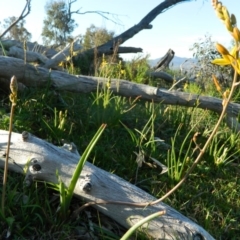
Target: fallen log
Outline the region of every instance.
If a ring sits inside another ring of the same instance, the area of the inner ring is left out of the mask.
[[[49,58],[53,57],[54,55],[58,53],[57,51],[50,47],[46,47],[37,43],[38,42],[26,42],[26,47],[27,51],[33,52],[37,52],[37,53],[41,54],[46,57]],[[22,42],[15,40],[7,39],[3,39],[5,40],[1,40],[2,45],[5,50],[7,51],[12,47],[17,47],[21,49],[25,48],[24,47]],[[21,58],[22,60],[22,57]]]
[[[166,81],[167,82],[172,84],[174,82],[174,78],[169,74],[165,72],[161,71],[157,72],[153,71],[155,72],[148,71],[146,75],[157,78],[160,78]]]
[[[50,69],[50,68],[54,69],[58,69],[59,62],[65,62],[67,57],[71,57],[71,55],[81,52],[84,56],[87,55],[92,55],[92,56],[96,55],[100,58],[103,54],[107,55],[111,55],[115,53],[119,54],[130,53],[138,53],[143,51],[142,48],[131,47],[123,46],[118,46],[117,49],[112,49],[114,48],[109,46],[103,47],[97,51],[96,49],[93,49],[82,51],[82,46],[78,43],[80,38],[76,38],[72,43],[67,44],[65,48],[58,52],[51,48],[45,47],[36,43],[26,42],[26,49],[24,49],[23,43],[15,40],[2,40],[2,44],[4,48],[6,56],[13,57],[24,60],[28,63],[36,63],[40,66]]]
[[[42,63],[42,64],[48,61],[48,58],[41,54],[37,52],[29,51],[24,51],[23,49],[16,46],[12,46],[9,50],[7,54],[8,56],[18,58],[24,60],[29,63]]]
[[[55,173],[57,169],[62,182],[69,187],[70,180],[80,156],[74,147],[71,152],[63,148],[59,148],[24,131],[23,134],[12,133],[9,160],[9,169],[22,174],[24,173],[23,169],[28,166],[25,180],[27,184],[33,180],[41,180],[53,183],[58,183],[58,178]],[[201,227],[172,208],[161,202],[158,204],[141,208],[128,205],[108,204],[103,205],[97,204],[93,206],[101,212],[113,219],[123,226],[129,228],[143,218],[155,212],[165,210],[167,214],[155,219],[140,229],[155,239],[201,239],[210,240],[215,239]],[[117,176],[100,169],[88,162],[87,162],[78,180],[74,193],[77,197],[83,199],[87,202],[98,201],[102,200],[135,203],[151,202],[156,200],[154,197]],[[8,135],[7,131],[0,130],[0,167],[4,167],[5,154],[7,147]]]
[[[61,90],[73,92],[79,92],[86,93],[96,91],[97,87],[102,88],[110,81],[106,78],[95,77],[80,75],[72,75],[65,72],[57,71],[54,70],[50,71],[46,68],[38,67],[29,64],[25,64],[23,60],[7,57],[0,56],[0,77],[2,82],[4,78],[8,83],[13,75],[15,75],[19,82],[23,83],[27,87],[45,87],[50,80],[52,86],[57,90]],[[170,91],[142,84],[139,84],[125,80],[111,79],[111,89],[113,93],[128,97],[139,97],[144,100],[157,102],[165,104],[176,105],[190,107],[196,107],[213,111],[220,114],[222,110],[222,99],[206,96],[202,96],[194,94],[176,91]],[[226,119],[228,126],[235,131],[240,131],[240,125],[238,121],[238,117],[240,109],[240,104],[234,103],[230,103],[227,109],[226,115]]]

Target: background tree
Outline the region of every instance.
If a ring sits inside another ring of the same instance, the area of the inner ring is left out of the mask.
[[[215,65],[211,63],[212,60],[217,58],[221,58],[221,56],[216,50],[215,43],[212,39],[210,35],[205,35],[205,39],[199,39],[199,41],[193,44],[193,46],[189,49],[194,52],[193,53],[193,57],[197,59],[198,64],[195,64],[195,65],[191,70],[193,74],[197,77],[197,81],[201,86],[205,88],[209,83],[212,85],[212,74],[216,75],[218,79],[223,86],[228,87],[231,83],[232,76],[231,71],[232,73],[232,67],[230,66],[221,66]]]
[[[86,32],[83,37],[83,46],[84,50],[90,49],[101,45],[107,42],[113,38],[114,34],[114,32],[112,31],[108,31],[107,29],[99,27],[96,27],[96,26],[92,24],[89,28],[87,28]]]
[[[71,34],[74,30],[77,25],[74,19],[72,19],[71,4],[74,2],[70,1],[67,3],[63,0],[56,0],[54,1],[50,1],[45,5],[46,15],[47,15],[43,22],[43,29],[42,31],[43,43],[47,45],[53,44],[60,45],[66,42],[70,37],[71,39]]]
[[[12,28],[25,18],[26,18],[27,15],[30,14],[31,10],[31,0],[26,0],[26,3],[21,13],[17,19],[15,16],[15,20],[0,34],[0,39],[4,37],[10,30]],[[24,21],[23,25],[25,23]]]
[[[16,24],[11,27],[5,36],[5,38],[15,40],[21,41],[21,42],[25,40],[25,41],[29,41],[30,40],[32,36],[30,32],[29,33],[25,27],[24,28],[25,22],[25,20],[23,19]],[[3,27],[6,29],[10,27],[15,21],[16,23],[17,18],[13,16],[6,19],[4,19]]]
[[[91,26],[87,28],[85,33],[82,37],[82,42],[83,50],[86,50],[96,48],[112,39],[114,36],[114,32],[101,27],[96,27],[96,26],[92,24]],[[103,60],[101,55],[100,57],[96,55],[98,54],[93,54],[89,53],[91,54],[85,54],[85,56],[80,60],[75,60],[74,64],[79,68],[81,73],[83,74],[90,75],[97,74],[97,73],[99,66]],[[105,56],[105,60],[108,62],[115,62],[118,58],[118,54],[114,54],[113,56]]]

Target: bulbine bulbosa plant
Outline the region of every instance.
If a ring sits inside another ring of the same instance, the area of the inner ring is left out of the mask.
[[[222,111],[217,122],[214,127],[209,137],[202,148],[196,144],[200,150],[198,155],[191,166],[181,180],[168,192],[163,196],[155,201],[146,204],[145,206],[157,204],[165,199],[178,189],[185,181],[188,177],[193,171],[200,161],[213,139],[224,117],[225,117],[229,102],[231,101],[235,88],[240,84],[237,80],[238,74],[240,74],[240,61],[239,54],[240,32],[236,25],[237,21],[235,15],[231,14],[230,16],[226,7],[222,5],[222,3],[217,0],[212,0],[212,4],[216,12],[218,17],[222,20],[225,25],[227,29],[233,37],[235,43],[233,48],[230,53],[225,47],[218,43],[216,44],[216,48],[218,52],[222,55],[222,59],[216,59],[212,61],[213,64],[224,65],[231,65],[235,71],[234,77],[232,82],[231,89],[223,91],[216,77],[213,75],[213,80],[215,84],[217,90],[221,92],[223,97],[222,106]],[[131,235],[127,234],[125,238],[121,239],[126,239]],[[138,204],[141,206],[144,204]]]
[[[89,155],[106,127],[106,124],[102,124],[88,145],[84,152],[80,158],[75,170],[73,174],[71,179],[70,184],[67,189],[61,179],[58,175],[59,181],[58,189],[60,193],[60,213],[63,220],[65,220],[68,215],[68,213],[70,205],[74,192],[74,190],[80,175],[87,160]]]
[[[11,93],[9,97],[12,104],[11,105],[11,109],[9,127],[9,134],[7,146],[6,159],[4,169],[3,185],[2,194],[2,205],[1,203],[2,216],[5,217],[5,210],[4,212],[5,205],[6,187],[7,181],[8,165],[8,161],[10,149],[10,143],[11,139],[12,127],[13,121],[14,109],[17,103],[17,96],[18,88],[17,79],[14,75],[11,79],[10,83],[10,87]]]
[[[214,137],[224,117],[225,117],[229,102],[231,101],[235,88],[240,84],[237,80],[240,73],[240,60],[239,56],[240,32],[237,26],[237,20],[234,14],[230,15],[226,7],[222,5],[220,1],[216,0],[212,0],[212,5],[218,17],[224,24],[228,31],[232,36],[234,40],[234,45],[233,49],[229,52],[224,46],[219,43],[216,43],[216,47],[217,51],[221,54],[222,58],[213,60],[212,63],[224,66],[231,65],[235,71],[231,87],[231,89],[223,91],[216,77],[213,75],[213,80],[218,91],[222,93],[223,100],[222,103],[222,111],[218,120],[211,134],[207,140],[205,144],[200,150],[199,154],[185,175],[179,183],[167,193],[162,197],[155,202],[161,201],[166,198],[179,188],[183,184],[187,178],[192,172],[200,161],[202,157],[206,151]]]
[[[199,154],[185,175],[172,189],[159,199],[147,204],[149,205],[153,205],[165,199],[174,192],[182,185],[198,164],[212,141],[224,117],[225,117],[229,102],[231,101],[235,89],[240,83],[240,81],[237,81],[237,78],[240,73],[240,61],[239,54],[240,32],[236,25],[237,21],[235,15],[233,14],[230,15],[226,7],[222,5],[222,3],[217,0],[212,0],[212,4],[216,12],[218,17],[222,20],[227,29],[233,37],[235,43],[233,48],[230,52],[222,45],[218,43],[216,44],[216,48],[218,52],[222,55],[222,59],[216,59],[212,61],[213,64],[224,65],[231,65],[235,71],[234,77],[232,82],[231,89],[223,91],[216,77],[213,75],[213,80],[218,91],[222,93],[223,100],[222,103],[222,111],[218,120],[211,134],[202,148],[199,147],[200,152]],[[128,238],[131,235],[127,235]],[[122,239],[127,239],[126,237]]]

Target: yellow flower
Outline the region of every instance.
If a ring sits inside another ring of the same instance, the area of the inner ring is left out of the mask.
[[[103,69],[106,65],[107,67],[107,63],[108,64],[106,60],[103,60],[101,64],[101,66]]]
[[[239,42],[240,42],[240,32],[238,28],[236,27],[234,27],[233,30],[232,34],[235,40]]]
[[[214,74],[212,77],[213,77],[213,80],[216,87],[217,91],[221,93],[222,89],[221,91],[221,87],[217,78]]]
[[[125,70],[122,70],[120,71],[121,75],[125,75]]]
[[[219,53],[223,55],[229,55],[229,51],[222,45],[218,43],[216,43],[216,48]]]
[[[187,84],[189,83],[185,83],[184,86],[184,90],[186,91],[187,90],[189,85]]]
[[[237,60],[237,50],[236,46],[234,47],[233,48],[229,54],[228,50],[225,47],[220,44],[219,45],[217,42],[216,47],[218,51],[222,56],[222,58],[220,59],[215,59],[211,62],[214,64],[222,66],[231,65],[240,75],[240,61],[239,57]]]
[[[230,91],[228,88],[223,94],[223,98],[222,105],[224,106],[227,102],[227,101]]]
[[[111,85],[111,79],[109,77],[108,80],[106,84],[107,89],[110,89]]]
[[[70,58],[72,57],[68,56],[64,59],[68,62],[72,59]]]

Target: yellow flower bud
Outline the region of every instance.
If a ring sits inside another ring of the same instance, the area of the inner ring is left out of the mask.
[[[223,96],[226,100],[228,98],[230,91],[228,88],[223,94]]]
[[[218,0],[212,0],[212,5],[214,8],[215,9],[216,9],[218,2]]]
[[[234,27],[233,30],[233,34],[232,34],[235,40],[239,42],[240,42],[240,32],[238,28],[236,27]]]
[[[226,18],[225,21],[225,25],[228,31],[232,32],[233,30],[233,28],[231,23],[230,18]]]
[[[237,23],[237,22],[236,18],[234,14],[231,14],[231,23],[232,25],[236,25]]]
[[[221,9],[223,13],[225,19],[230,19],[230,16],[228,11],[226,7],[224,5]]]
[[[223,55],[229,55],[229,51],[222,45],[218,43],[216,43],[216,48],[219,53]]]
[[[222,7],[223,7],[221,2],[217,2],[216,7],[217,10],[222,12]]]
[[[224,16],[221,11],[216,11],[217,17],[222,20],[224,21],[225,20]]]
[[[213,77],[213,80],[216,87],[217,91],[221,93],[222,90],[218,80],[216,76],[215,75],[211,76]]]
[[[10,95],[10,100],[14,106],[15,104],[16,106],[17,100],[17,96],[18,86],[17,79],[14,75],[11,79],[10,84],[10,89],[12,93]]]
[[[17,94],[18,88],[17,79],[14,75],[11,79],[10,84],[10,89],[13,94]]]
[[[223,96],[222,105],[225,106],[227,102],[228,97],[230,92],[228,88],[223,94]]]

